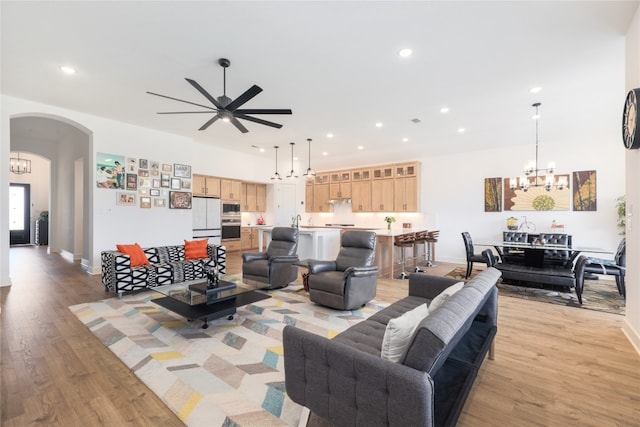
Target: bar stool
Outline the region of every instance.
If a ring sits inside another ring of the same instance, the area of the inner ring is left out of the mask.
[[[414,242],[414,258],[416,263],[415,267],[414,272],[424,272],[424,270],[420,269],[418,265],[428,266],[428,246],[427,242],[428,232],[429,231],[426,230],[422,231],[416,232]],[[423,244],[424,251],[422,256],[424,259],[424,263],[419,263],[418,260],[420,258],[417,253],[418,245]]]
[[[401,248],[401,261],[395,264],[401,264],[402,268],[402,272],[395,278],[404,279],[408,279],[409,275],[405,271],[406,263],[407,259],[405,251],[406,248],[413,248],[414,246],[415,233],[408,233],[394,236],[394,246]]]
[[[426,243],[428,243],[428,247],[427,266],[430,267],[436,267],[438,264],[434,264],[435,260],[435,243],[437,243],[439,235],[439,230],[434,231],[429,231],[426,239]]]

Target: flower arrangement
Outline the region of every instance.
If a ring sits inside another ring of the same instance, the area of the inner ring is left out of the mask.
[[[391,224],[395,222],[396,222],[396,218],[392,216],[386,216],[384,219],[384,220],[387,224],[387,228],[390,232],[391,228]]]

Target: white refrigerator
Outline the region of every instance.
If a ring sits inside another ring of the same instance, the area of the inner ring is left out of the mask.
[[[220,199],[194,197],[192,201],[193,223],[193,238],[208,238],[210,244],[221,245],[221,204]]]

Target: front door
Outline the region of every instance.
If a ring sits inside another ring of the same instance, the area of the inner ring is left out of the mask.
[[[10,245],[23,244],[30,244],[30,184],[15,184],[11,183],[10,188],[9,200],[10,206]]]

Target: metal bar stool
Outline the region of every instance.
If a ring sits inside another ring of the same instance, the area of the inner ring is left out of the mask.
[[[438,264],[434,264],[435,260],[435,243],[437,243],[439,235],[439,230],[434,231],[429,231],[426,239],[426,243],[428,243],[428,247],[427,266],[430,267],[434,267]]]
[[[394,246],[401,248],[401,261],[396,263],[402,265],[402,272],[395,278],[404,279],[408,279],[409,275],[405,270],[407,258],[405,248],[413,248],[414,246],[415,233],[408,233],[394,236]]]
[[[424,272],[424,270],[420,269],[418,265],[424,266],[428,266],[428,245],[427,238],[429,232],[426,230],[422,231],[416,232],[414,242],[414,257],[416,265],[415,266],[414,272]],[[418,261],[420,257],[417,253],[418,245],[423,244],[424,251],[422,257],[424,258],[424,262],[420,263]]]

